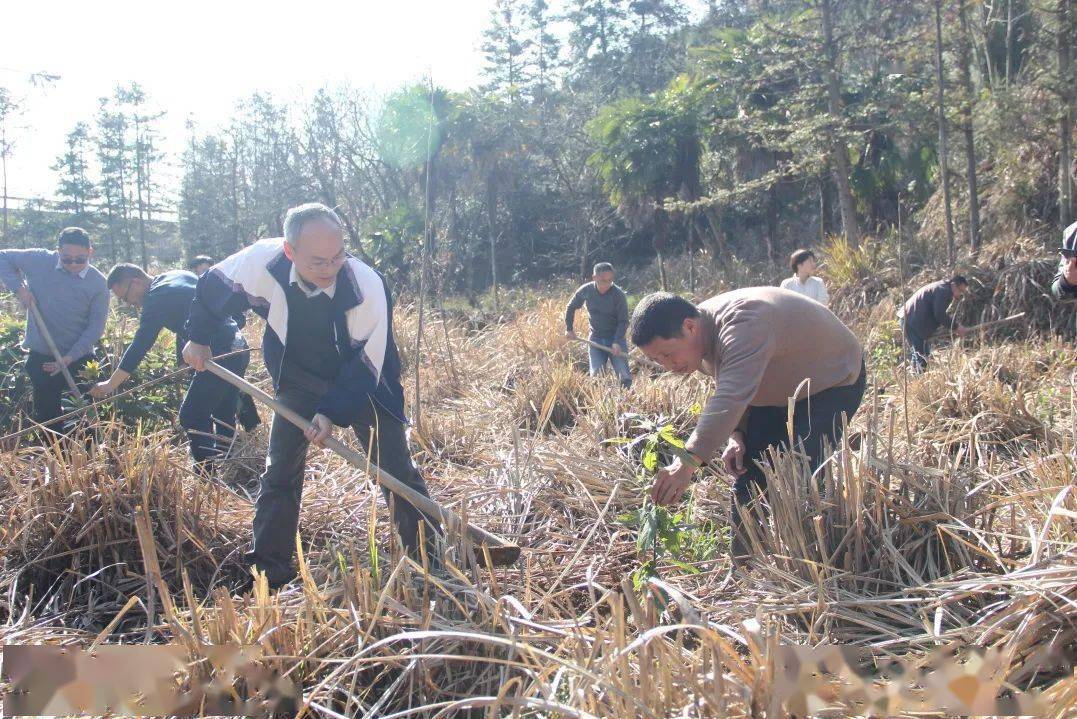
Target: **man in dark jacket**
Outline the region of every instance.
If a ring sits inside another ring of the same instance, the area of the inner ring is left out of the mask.
[[[197,277],[191,272],[179,270],[169,271],[151,277],[135,264],[121,263],[112,268],[106,280],[109,290],[121,301],[141,309],[138,329],[110,378],[92,387],[89,394],[100,400],[116,391],[137,368],[164,328],[176,334],[177,357],[187,339],[186,322],[197,284]],[[226,451],[234,432],[237,389],[215,376],[201,372],[193,377],[179,411],[179,423],[188,433],[191,454],[199,471],[205,474],[212,473],[214,460]],[[235,322],[230,319],[220,324],[211,337],[210,346],[215,355],[239,353],[220,360],[221,364],[242,377],[249,363],[247,345]]]
[[[208,343],[215,332],[236,313],[251,308],[267,321],[261,349],[279,402],[312,421],[305,431],[275,415],[271,426],[267,463],[255,509],[253,550],[246,557],[252,567],[265,572],[271,587],[279,587],[295,577],[293,564],[306,456],[309,443],[321,445],[337,426],[351,426],[374,463],[416,491],[427,495],[426,483],[412,461],[406,440],[403,390],[400,379],[401,366],[392,331],[392,304],[385,281],[375,270],[345,253],[342,222],[334,211],[321,204],[311,203],[291,209],[284,220],[284,237],[259,241],[218,263],[200,278],[188,321],[190,339],[183,351],[184,360],[201,372],[212,353]],[[426,520],[425,535],[431,541],[441,527],[402,498],[393,499],[393,519],[406,549],[418,559],[420,523]],[[437,562],[432,543],[427,545],[430,558]]]
[[[919,374],[925,369],[930,350],[930,338],[941,327],[955,327],[955,321],[948,312],[950,304],[964,295],[968,288],[967,279],[961,275],[954,275],[951,279],[938,281],[924,286],[911,296],[902,309],[902,328],[907,347],[908,361],[913,372]],[[954,332],[962,338],[967,332],[967,328],[957,322]]]
[[[609,263],[604,262],[594,265],[592,281],[579,287],[567,305],[565,313],[566,337],[575,338],[574,325],[575,314],[581,307],[586,306],[590,324],[590,342],[610,348],[608,352],[589,346],[589,372],[592,376],[601,373],[608,360],[624,387],[629,387],[633,381],[627,360],[628,352],[626,334],[628,323],[627,297],[623,290],[614,283],[614,267]]]
[[[1062,244],[1060,249],[1061,259],[1060,266],[1052,284],[1052,295],[1059,300],[1077,299],[1077,221],[1064,230]]]
[[[235,416],[246,432],[251,432],[261,421],[253,398],[245,393],[239,391]],[[188,269],[198,277],[202,275],[215,264],[214,259],[207,255],[198,255],[188,260]],[[246,322],[246,312],[240,312],[233,317],[239,329],[244,329]],[[178,345],[178,349],[182,350],[182,346]]]

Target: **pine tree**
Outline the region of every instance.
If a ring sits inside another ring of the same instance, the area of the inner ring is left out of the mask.
[[[93,139],[90,134],[90,128],[85,122],[79,122],[66,137],[66,149],[51,168],[59,174],[59,181],[57,187],[58,209],[74,214],[74,224],[85,226],[89,224],[93,213],[93,204],[100,196],[90,173],[90,161],[93,151]]]

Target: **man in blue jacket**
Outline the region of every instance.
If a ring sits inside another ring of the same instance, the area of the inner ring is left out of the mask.
[[[100,400],[110,395],[124,383],[137,368],[164,328],[176,334],[177,357],[187,339],[186,322],[195,293],[198,279],[192,272],[178,270],[162,272],[152,278],[135,264],[121,263],[111,269],[106,280],[109,290],[121,301],[141,309],[138,329],[110,378],[92,387],[89,394]],[[233,437],[238,389],[210,373],[199,373],[192,379],[180,408],[179,422],[188,433],[191,454],[197,470],[205,474],[212,473],[214,460],[224,453]],[[226,318],[211,336],[210,345],[214,355],[231,354],[218,362],[242,377],[249,363],[247,345],[233,318]]]
[[[274,589],[295,578],[293,563],[306,456],[309,443],[320,445],[332,434],[334,426],[351,426],[374,463],[415,490],[427,495],[426,484],[412,461],[406,440],[403,390],[400,379],[401,366],[392,331],[392,306],[386,282],[375,270],[345,253],[342,222],[333,210],[316,202],[290,209],[284,221],[284,237],[259,241],[215,265],[200,278],[188,321],[189,339],[182,356],[195,370],[202,371],[211,355],[210,337],[231,316],[250,307],[267,321],[261,349],[279,402],[312,421],[305,432],[276,415],[272,421],[266,470],[262,476],[253,527],[253,551],[247,555],[248,564],[264,573]],[[440,530],[435,519],[426,517],[402,498],[393,499],[393,520],[408,552],[417,557],[420,522],[429,541]]]

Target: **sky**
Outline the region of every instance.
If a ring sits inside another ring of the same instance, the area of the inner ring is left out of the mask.
[[[26,110],[16,121],[17,143],[8,165],[8,194],[15,197],[54,196],[56,176],[50,168],[64,148],[64,137],[78,121],[93,122],[100,97],[112,94],[117,84],[140,83],[154,105],[167,112],[159,127],[169,153],[178,154],[187,135],[186,122],[192,118],[203,129],[225,124],[238,101],[256,91],[268,91],[281,100],[308,98],[319,86],[345,83],[380,94],[431,73],[435,84],[457,91],[478,82],[482,66],[481,35],[489,20],[494,0],[330,0],[320,3],[235,0],[146,1],[112,0],[61,2],[54,0],[10,0],[0,11],[4,28],[0,51],[0,85],[9,89]],[[61,77],[47,88],[33,88],[28,76],[41,71]]]

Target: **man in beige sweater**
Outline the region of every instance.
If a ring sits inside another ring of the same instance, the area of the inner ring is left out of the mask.
[[[826,307],[795,292],[771,287],[755,287],[724,293],[697,305],[670,293],[654,293],[644,298],[635,309],[630,326],[631,340],[650,358],[677,373],[702,372],[715,378],[715,390],[703,409],[697,426],[686,444],[688,461],[677,459],[659,472],[651,493],[657,503],[671,505],[680,501],[695,471],[724,448],[722,456],[727,471],[735,477],[732,518],[736,529],[740,527],[740,509],[752,501],[752,485],[765,492],[766,479],[758,464],[770,446],[788,446],[788,399],[794,398],[793,432],[797,449],[808,455],[813,472],[823,463],[825,446],[835,446],[841,437],[843,416],[850,419],[862,402],[866,381],[863,351],[855,335]],[[734,531],[733,557],[748,553],[741,531]]]

